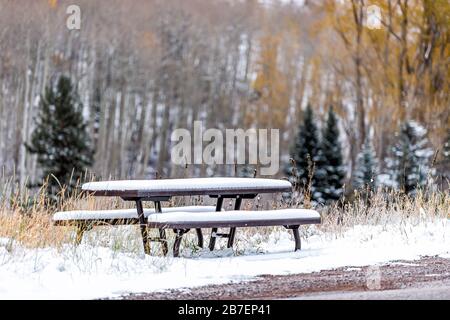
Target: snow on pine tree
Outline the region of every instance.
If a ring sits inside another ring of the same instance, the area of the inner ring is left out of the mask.
[[[392,156],[388,159],[387,164],[389,169],[390,183],[391,186],[404,192],[409,195],[414,195],[417,189],[425,186],[427,182],[427,178],[430,173],[430,160],[434,152],[428,147],[429,143],[426,136],[427,132],[426,129],[415,121],[407,121],[401,125],[400,131],[396,135],[396,143],[392,149]]]
[[[238,165],[237,170],[237,176],[240,177],[250,178],[254,178],[256,174],[256,166],[248,164],[243,164],[245,165]]]
[[[339,200],[343,194],[343,189],[345,174],[345,170],[343,164],[342,148],[339,139],[339,134],[338,121],[333,109],[333,107],[330,107],[328,113],[327,121],[323,133],[322,141],[323,163],[323,168],[325,171],[325,175],[321,180],[323,185],[317,186],[323,188],[321,191],[326,202]]]
[[[311,191],[311,199],[319,204],[324,204],[332,200],[331,195],[333,188],[329,188],[329,182],[327,174],[328,174],[326,166],[327,160],[321,145],[319,144],[316,156],[314,157],[313,176]]]
[[[54,198],[56,194],[60,191],[60,186],[66,186],[69,193],[73,189],[77,180],[92,163],[93,159],[93,151],[90,146],[87,131],[87,126],[83,119],[82,110],[82,105],[79,101],[77,93],[73,87],[69,78],[62,76],[58,79],[56,88],[47,87],[44,95],[40,100],[38,115],[36,121],[36,127],[32,134],[31,141],[27,148],[30,152],[37,155],[37,160],[43,175],[43,179],[49,178],[48,183],[48,192]]]
[[[294,160],[295,164],[289,164],[285,170],[285,172],[294,186],[296,190],[306,190],[310,187],[311,200],[322,204],[324,201],[320,186],[325,174],[322,168],[323,157],[321,152],[317,126],[315,122],[313,112],[311,107],[309,104],[304,113],[303,121],[299,128],[297,135],[291,149],[291,158]]]
[[[450,129],[447,130],[447,135],[446,140],[443,147],[443,156],[444,170],[449,171],[450,171]],[[450,172],[447,172],[447,174],[450,178]]]
[[[446,185],[450,182],[450,129],[447,129],[447,133],[445,141],[444,141],[441,155],[440,159],[437,164],[439,172],[439,177],[441,184]]]
[[[372,192],[376,189],[377,185],[377,172],[378,162],[375,151],[369,138],[367,136],[360,152],[357,157],[356,167],[353,176],[352,186],[356,189],[361,191],[365,191]]]

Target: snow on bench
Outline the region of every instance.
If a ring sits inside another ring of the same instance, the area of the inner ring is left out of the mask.
[[[140,224],[141,228],[151,227],[160,229],[160,233],[169,228],[174,230],[176,235],[173,247],[173,257],[179,256],[179,250],[183,234],[194,228],[198,230],[202,228],[213,228],[211,235],[212,239],[219,237],[226,237],[233,240],[236,227],[282,226],[293,231],[295,242],[295,250],[300,250],[301,244],[298,230],[300,225],[321,223],[321,218],[319,213],[313,210],[305,209],[286,209],[259,211],[252,211],[238,210],[217,212],[213,206],[186,206],[184,207],[174,207],[162,208],[162,213],[156,213],[154,209],[144,209],[145,225],[140,221],[136,209],[98,210],[83,210],[60,212],[54,214],[53,219],[54,225],[74,225],[78,227],[76,239],[76,244],[80,244],[84,232],[96,225],[110,224],[114,225],[125,224]],[[221,234],[216,232],[218,228],[231,228],[230,234]],[[232,241],[229,241],[228,247],[232,247]]]
[[[306,209],[282,209],[278,210],[254,211],[241,210],[216,212],[214,210],[200,212],[174,211],[161,214],[157,214],[149,215],[147,219],[149,227],[186,228],[193,228],[224,227],[245,227],[287,225],[315,224],[321,221],[320,215],[317,211]]]
[[[70,211],[56,212],[53,217],[53,221],[70,221],[105,220],[136,219],[138,218],[137,209],[116,209],[114,210],[82,210]],[[179,212],[181,211],[187,214],[191,214],[193,212],[210,212],[215,210],[215,206],[187,206],[183,207],[165,207],[161,209],[163,213]],[[144,209],[144,216],[147,217],[156,211],[152,208],[148,209]]]
[[[317,224],[321,223],[321,218],[319,213],[313,210],[303,209],[282,209],[280,210],[254,211],[245,211],[241,210],[216,212],[185,212],[157,213],[149,215],[147,219],[147,223],[149,227],[162,228],[169,228],[173,229],[176,235],[173,247],[173,256],[178,258],[182,236],[192,228],[208,228],[212,227],[214,230],[211,235],[212,239],[218,237],[227,237],[233,239],[237,227],[283,226],[288,229],[292,230],[295,242],[295,251],[302,249],[298,230],[300,225],[309,224]],[[231,228],[230,234],[219,234],[215,231],[219,228]],[[228,247],[232,247],[232,241],[228,243]]]
[[[82,240],[84,232],[90,230],[95,226],[116,225],[125,225],[138,224],[142,228],[146,229],[147,218],[155,213],[155,209],[143,209],[144,216],[142,220],[138,217],[138,208],[134,209],[99,210],[80,210],[72,211],[56,212],[53,217],[53,224],[59,226],[77,226],[77,233],[75,241],[76,245],[80,244]],[[216,209],[214,206],[185,206],[183,207],[169,207],[161,209],[162,213],[180,212],[180,211],[188,213],[199,212],[210,212]],[[199,242],[203,240],[202,236]]]

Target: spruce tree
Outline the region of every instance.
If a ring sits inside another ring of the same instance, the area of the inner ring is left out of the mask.
[[[427,132],[425,128],[413,121],[409,121],[402,124],[399,132],[396,137],[397,142],[392,149],[392,155],[388,160],[388,165],[391,185],[409,195],[415,194],[417,188],[426,186],[427,181],[427,177],[430,172],[430,160],[433,152],[428,146],[428,140],[426,136]]]
[[[362,192],[372,192],[376,189],[377,185],[377,181],[376,179],[378,162],[375,151],[369,138],[367,136],[360,152],[357,157],[355,171],[353,176],[352,187]]]
[[[43,175],[43,179],[49,178],[48,183],[48,193],[54,197],[60,191],[60,186],[66,186],[69,193],[76,184],[77,179],[81,177],[83,173],[92,163],[92,159],[93,151],[90,146],[86,123],[84,122],[82,112],[82,106],[74,89],[69,78],[62,76],[58,80],[56,88],[47,87],[44,95],[41,96],[38,114],[36,121],[36,127],[32,135],[30,145],[27,145],[27,149],[32,153],[37,155],[37,160]]]
[[[450,179],[450,129],[447,130],[447,135],[446,139],[444,143],[442,155],[442,160],[444,173],[445,171],[447,175]]]
[[[291,164],[288,165],[286,169],[286,173],[297,190],[307,190],[310,183],[311,200],[322,203],[323,201],[322,194],[318,185],[324,175],[322,168],[322,154],[320,148],[320,143],[318,133],[318,129],[315,122],[313,112],[311,107],[309,104],[304,113],[303,121],[299,128],[298,132],[291,149],[291,157],[295,163],[295,167]]]
[[[343,163],[342,149],[339,137],[338,121],[333,109],[333,107],[330,107],[328,113],[326,125],[323,132],[322,143],[323,163],[322,167],[325,175],[322,179],[322,185],[318,186],[318,189],[320,186],[324,198],[326,202],[335,201],[340,199],[343,193],[343,189],[345,174]]]
[[[447,134],[443,144],[441,155],[437,165],[439,172],[439,178],[440,182],[444,187],[447,186],[450,181],[450,129],[447,129]]]
[[[328,181],[326,165],[327,161],[324,151],[319,141],[319,145],[317,149],[317,153],[315,157],[314,156],[313,178],[311,191],[312,195],[311,199],[320,204],[326,204],[330,199],[327,193],[329,190],[328,185]]]
[[[243,164],[245,165],[239,165],[237,169],[237,176],[240,177],[250,178],[254,178],[256,174],[256,166],[248,164]]]

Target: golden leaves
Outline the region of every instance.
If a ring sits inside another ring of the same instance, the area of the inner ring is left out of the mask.
[[[54,9],[56,8],[58,4],[58,0],[48,0],[48,3],[51,8]]]
[[[252,84],[253,89],[258,93],[259,99],[256,105],[257,110],[256,115],[258,122],[276,128],[282,127],[285,122],[286,114],[289,104],[288,78],[282,70],[278,59],[280,47],[281,36],[278,34],[264,34],[260,40],[260,48],[259,57],[257,61],[257,73],[255,81]]]

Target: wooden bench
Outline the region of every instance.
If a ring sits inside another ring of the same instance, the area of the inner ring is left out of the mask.
[[[149,201],[153,201],[157,213],[161,213],[162,202],[168,201],[175,196],[195,196],[206,195],[212,198],[217,199],[216,204],[215,211],[221,211],[225,199],[234,199],[234,210],[239,210],[244,199],[250,200],[256,198],[258,194],[268,193],[287,192],[292,191],[292,186],[289,181],[273,179],[255,178],[216,177],[204,178],[169,179],[147,180],[130,180],[108,181],[91,182],[83,184],[82,191],[96,197],[119,197],[126,201],[130,201],[135,202],[138,216],[142,218],[139,223],[142,236],[144,250],[146,254],[150,254],[150,241],[161,242],[164,255],[168,254],[168,247],[166,238],[165,229],[160,229],[160,236],[149,238],[146,222],[143,215],[143,202]],[[233,243],[236,228],[231,228],[228,234],[221,233],[217,235],[223,235],[228,238],[228,246],[231,247]],[[204,242],[201,228],[196,228],[199,247],[203,248]],[[214,250],[216,237],[211,237],[209,245],[210,250]],[[212,233],[217,233],[217,228],[213,228]]]
[[[149,215],[147,219],[148,227],[152,228],[169,229],[173,229],[176,235],[175,241],[173,247],[173,256],[178,258],[182,236],[193,228],[218,228],[232,228],[233,231],[237,227],[283,226],[288,229],[292,230],[295,242],[295,251],[302,249],[298,230],[300,225],[311,224],[321,224],[321,219],[320,214],[314,210],[302,209],[282,209],[280,210],[254,211],[240,211],[242,210],[215,212],[217,211],[205,212],[192,212],[174,211],[166,213]],[[211,237],[221,236],[222,237],[227,236],[234,239],[234,234],[223,235],[212,232]]]
[[[80,210],[72,211],[56,212],[53,217],[53,224],[59,226],[73,226],[77,227],[77,233],[75,242],[78,246],[81,242],[84,232],[88,231],[95,226],[116,225],[140,225],[140,220],[136,209],[118,209],[114,210]],[[184,207],[166,207],[161,209],[163,213],[179,212],[182,211],[190,214],[196,212],[210,212],[216,209],[214,206],[186,206]],[[155,214],[155,209],[143,209],[144,217],[144,223],[147,224],[147,219],[150,215]]]

